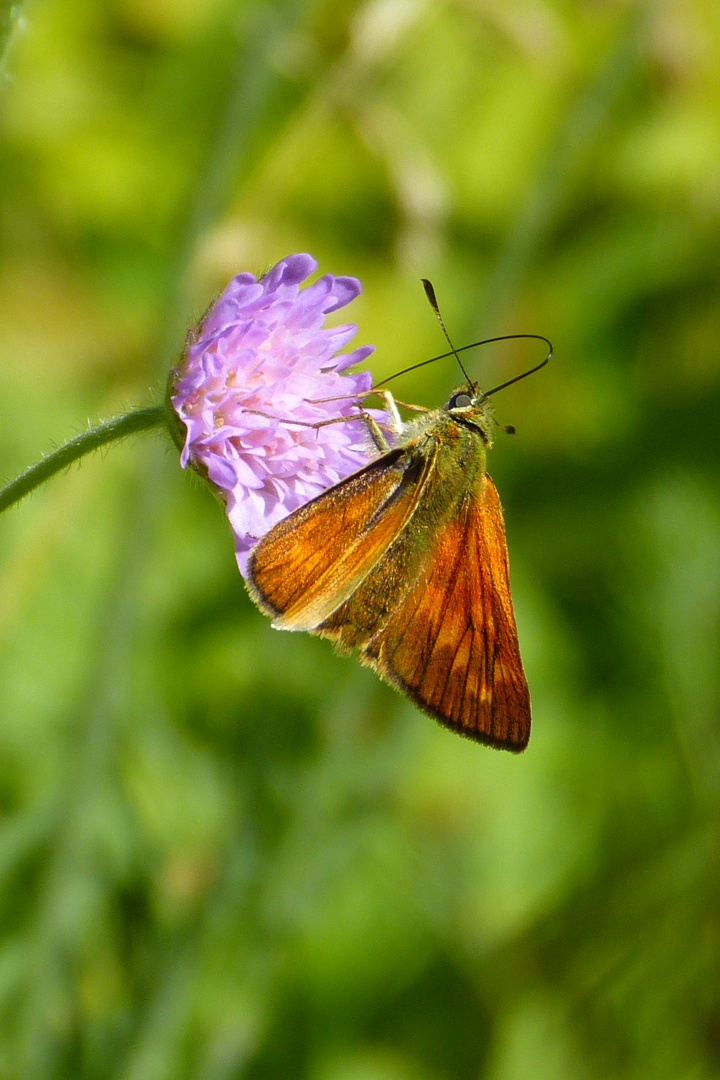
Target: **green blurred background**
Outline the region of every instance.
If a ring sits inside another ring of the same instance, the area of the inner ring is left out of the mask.
[[[229,0],[37,0],[18,9],[0,0],[0,26],[12,30],[0,88],[0,472],[8,478],[87,424],[158,396],[188,328],[231,275],[307,250],[331,273],[359,275],[366,291],[353,312],[377,379],[444,349],[418,278],[431,277],[456,343],[513,331],[547,333],[557,347],[554,364],[496,399],[501,421],[517,426],[518,438],[499,437],[489,464],[505,506],[518,624],[534,705],[534,737],[520,758],[477,746],[446,732],[323,640],[274,632],[245,595],[222,508],[180,468],[170,441],[149,434],[87,460],[2,517],[0,544],[0,1078],[117,1078],[121,1080],[592,1080],[699,1080],[720,1076],[720,292],[720,10],[714,0],[407,0],[248,2]],[[538,361],[540,346],[521,342],[472,352],[472,371],[488,387]],[[438,406],[458,381],[453,364],[441,361],[395,383],[399,398]]]

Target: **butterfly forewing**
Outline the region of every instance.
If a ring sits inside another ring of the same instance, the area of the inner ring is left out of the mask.
[[[404,449],[389,452],[310,502],[273,528],[254,549],[249,560],[249,586],[256,601],[275,618],[275,626],[282,629],[312,631],[350,596],[371,571],[398,534],[402,532],[415,508],[417,491],[422,488],[429,461]]]

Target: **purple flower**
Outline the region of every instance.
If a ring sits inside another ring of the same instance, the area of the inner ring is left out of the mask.
[[[259,280],[249,272],[236,276],[208,312],[188,347],[175,379],[172,405],[188,431],[180,463],[198,468],[221,490],[235,538],[236,553],[241,573],[245,574],[248,553],[261,536],[288,514],[363,465],[377,453],[364,421],[358,418],[357,395],[372,388],[371,372],[349,374],[346,370],[364,360],[374,349],[368,345],[338,356],[357,331],[353,324],[324,329],[324,316],[345,306],[362,291],[357,278],[326,275],[301,291],[299,286],[318,266],[309,254],[297,254],[283,259]],[[329,418],[348,417],[347,421],[316,426]]]

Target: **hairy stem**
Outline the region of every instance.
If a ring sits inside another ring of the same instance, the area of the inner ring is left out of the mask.
[[[167,412],[164,403],[132,411],[124,415],[103,423],[72,439],[42,459],[0,490],[0,512],[12,506],[54,475],[62,471],[78,459],[112,442],[136,433],[167,424]]]

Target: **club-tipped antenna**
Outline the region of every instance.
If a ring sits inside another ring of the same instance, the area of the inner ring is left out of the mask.
[[[448,333],[441,313],[439,307],[433,285],[428,279],[422,278],[421,280],[428,300],[439,322],[445,337],[469,386],[475,390],[476,386],[469,376]]]

